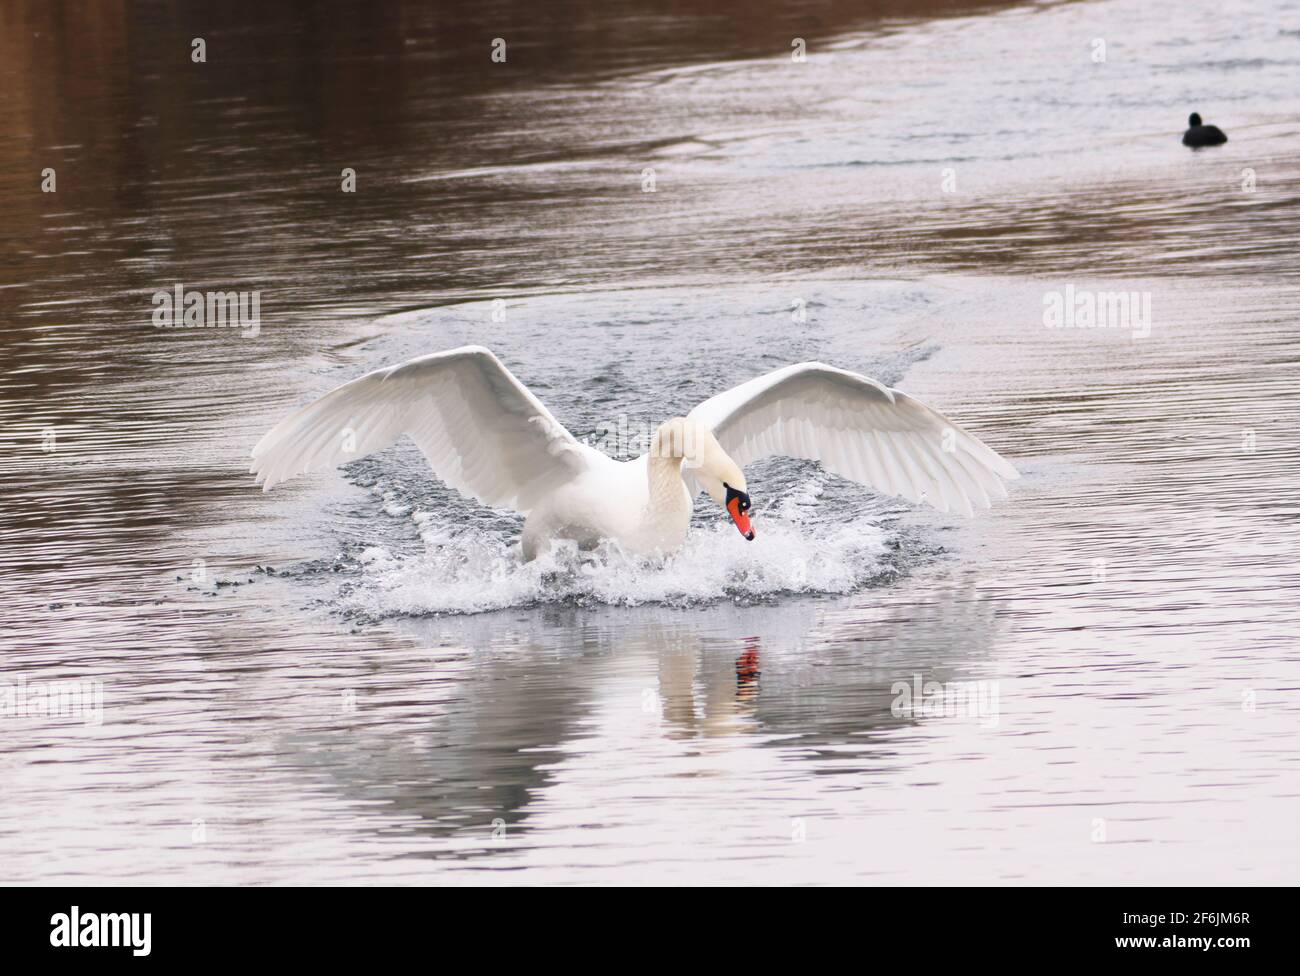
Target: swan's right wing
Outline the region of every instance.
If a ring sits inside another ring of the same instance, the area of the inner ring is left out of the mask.
[[[764,457],[779,455],[811,459],[840,475],[912,501],[925,501],[945,512],[956,509],[970,516],[975,508],[988,508],[992,498],[1006,498],[1003,480],[1019,477],[1015,468],[976,437],[935,410],[907,394],[860,375],[815,362],[781,368],[711,398],[693,409],[688,417],[707,426],[734,461],[742,466]]]
[[[336,389],[284,419],[253,448],[251,470],[265,491],[295,475],[357,459],[388,446],[404,433],[413,438],[442,482],[485,504],[526,513],[547,493],[587,468],[589,453],[486,347],[466,346],[371,372]]]

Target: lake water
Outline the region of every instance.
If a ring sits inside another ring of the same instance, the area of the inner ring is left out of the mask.
[[[0,2],[0,707],[0,774],[0,850],[9,882],[223,883],[863,882],[874,883],[1279,883],[1296,879],[1300,804],[1300,506],[1296,502],[1300,175],[1300,4],[1271,0],[1231,13],[1209,2],[758,4],[735,18],[665,1],[603,5],[558,24],[523,4],[321,4],[313,13],[247,4],[106,8],[64,19],[42,3]],[[749,545],[706,499],[682,554],[658,567],[564,556],[518,562],[519,517],[477,506],[440,486],[411,443],[263,494],[246,471],[249,448],[286,411],[371,368],[468,342],[489,345],[578,437],[620,431],[617,448],[718,391],[783,364],[817,358],[902,387],[970,428],[1023,471],[1006,500],[972,521],[918,509],[786,459],[748,469],[758,540]],[[153,328],[151,295],[176,287],[260,291],[258,333]],[[1104,328],[1048,328],[1050,309],[1100,294],[1128,294],[1135,316]],[[1178,140],[1191,110],[1230,133],[1227,146],[1191,153]],[[81,709],[53,716],[33,704],[56,683],[86,691]]]

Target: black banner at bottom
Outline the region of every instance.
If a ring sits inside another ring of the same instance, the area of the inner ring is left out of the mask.
[[[0,941],[6,963],[122,963],[133,965],[259,961],[338,964],[408,960],[413,948],[432,949],[442,941],[467,935],[466,922],[489,935],[500,925],[509,936],[502,945],[526,952],[567,949],[591,927],[606,941],[611,935],[660,943],[672,937],[670,920],[691,923],[693,943],[710,914],[733,947],[736,928],[749,929],[762,909],[672,893],[686,905],[665,903],[640,916],[651,923],[642,933],[626,910],[610,920],[574,914],[557,923],[527,901],[495,893],[479,902],[472,892],[455,891],[457,913],[448,909],[445,892],[420,889],[162,888],[6,889],[1,892]],[[776,922],[788,944],[801,938],[833,939],[843,949],[845,937],[872,962],[895,955],[931,963],[1023,952],[1047,959],[1161,961],[1180,965],[1197,958],[1228,964],[1269,962],[1287,946],[1290,891],[1271,889],[927,889],[876,889],[829,912],[817,905],[769,904],[765,921],[753,934],[768,933]],[[496,962],[500,946],[490,936],[483,947]],[[468,947],[458,938],[457,956]]]

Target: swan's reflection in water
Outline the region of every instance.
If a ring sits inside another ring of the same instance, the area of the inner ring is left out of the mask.
[[[665,734],[675,738],[727,735],[761,730],[757,719],[762,638],[755,636],[744,638],[741,652],[734,659],[726,653],[728,644],[734,649],[735,642],[730,640],[717,641],[718,647],[708,647],[696,632],[685,632],[672,637],[671,644],[658,655],[658,692]]]
[[[736,697],[738,703],[756,703],[758,695],[758,684],[761,673],[760,643],[757,638],[751,638],[746,641],[746,648],[736,660],[736,676],[737,680]]]
[[[461,856],[494,849],[493,831],[526,845],[531,815],[563,803],[565,779],[593,780],[598,790],[658,803],[671,794],[677,759],[706,751],[722,776],[732,767],[780,776],[789,763],[815,764],[817,774],[842,775],[869,772],[895,752],[887,739],[916,721],[890,711],[896,681],[947,681],[968,676],[987,660],[998,631],[994,603],[971,588],[952,588],[904,599],[868,592],[840,602],[807,600],[761,607],[720,606],[697,610],[540,608],[526,612],[401,623],[400,629],[428,653],[387,663],[377,655],[357,664],[358,714],[282,743],[283,753],[319,787],[373,813],[375,831],[416,833],[443,842],[404,856]]]

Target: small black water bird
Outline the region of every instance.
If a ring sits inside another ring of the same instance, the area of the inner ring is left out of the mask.
[[[1228,140],[1226,134],[1216,126],[1203,124],[1201,117],[1198,113],[1191,113],[1188,122],[1189,126],[1182,138],[1183,145],[1194,148],[1225,144]]]

